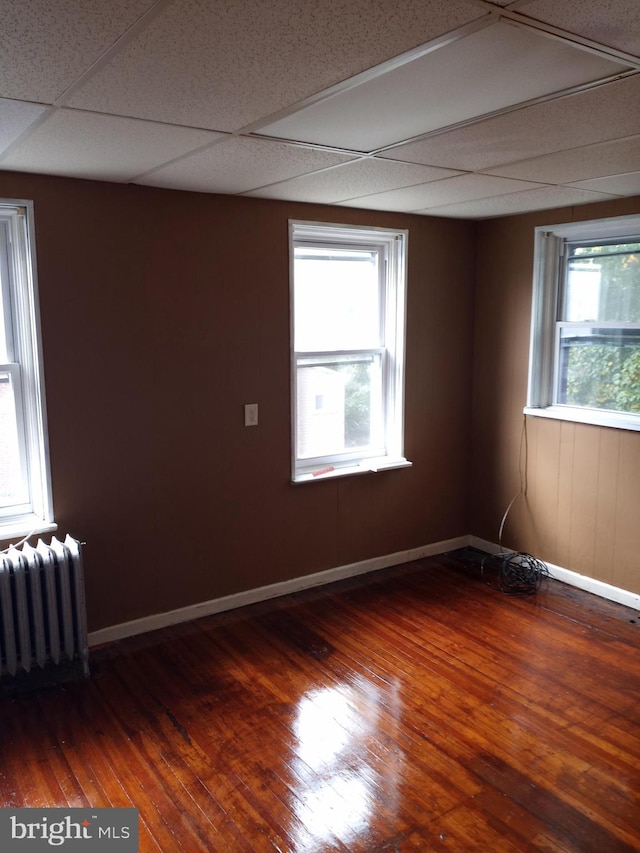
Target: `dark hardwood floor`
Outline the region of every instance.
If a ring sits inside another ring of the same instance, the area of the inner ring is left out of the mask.
[[[481,579],[478,566],[462,551],[134,638],[92,652],[92,679],[0,700],[0,794],[4,806],[132,806],[140,809],[140,851],[247,851],[389,853],[396,851],[573,851],[603,853],[640,850],[640,613],[552,581],[529,598],[508,597]]]

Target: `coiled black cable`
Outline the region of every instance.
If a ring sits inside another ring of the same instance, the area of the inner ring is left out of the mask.
[[[495,555],[488,555],[483,560],[481,566],[482,575],[484,578],[485,563],[495,566],[498,571],[498,587],[504,593],[510,595],[531,595],[536,593],[540,587],[544,578],[549,578],[550,574],[546,564],[529,554],[522,552],[505,552]]]

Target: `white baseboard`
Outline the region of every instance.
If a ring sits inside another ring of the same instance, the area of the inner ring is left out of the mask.
[[[467,535],[412,549],[337,567],[316,573],[214,599],[104,628],[89,634],[89,646],[93,647],[195,619],[267,600],[288,594],[428,557],[469,546],[494,554],[499,553],[501,549],[496,544],[472,535]],[[615,602],[640,610],[640,595],[611,585],[552,564],[547,564],[550,574],[554,579],[577,587]]]
[[[635,609],[640,610],[640,594],[631,592],[553,564],[547,563],[547,567],[552,578],[615,602]],[[496,544],[474,536],[468,536],[468,545],[493,554],[501,553],[500,547]]]
[[[436,555],[467,546],[470,542],[467,535],[413,549],[349,564],[277,583],[198,603],[174,610],[160,613],[101,629],[89,634],[89,646],[93,647],[165,627],[292,593],[427,557]]]

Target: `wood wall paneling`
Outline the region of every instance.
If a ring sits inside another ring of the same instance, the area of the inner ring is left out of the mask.
[[[54,500],[58,528],[84,540],[90,630],[342,565],[468,533],[468,497],[463,481],[468,467],[474,224],[457,221],[201,194],[1,172],[0,197],[34,200],[38,270]],[[414,468],[364,476],[349,483],[336,481],[297,486],[290,484],[289,284],[288,225],[289,218],[409,228],[407,371],[407,452],[416,456]],[[243,404],[259,402],[259,427],[244,428]],[[455,317],[455,328],[441,320]]]
[[[634,592],[640,592],[640,526],[637,521],[640,504],[640,433],[539,419],[527,418],[529,440],[527,500],[515,504],[505,529],[505,543],[514,549],[532,552],[543,560]],[[533,259],[533,234],[536,226],[635,213],[640,210],[638,198],[486,221],[478,224],[478,253],[474,313],[475,333],[474,360],[471,532],[490,541],[496,541],[498,522],[511,498],[518,475],[518,440],[526,394]]]
[[[171,191],[4,172],[0,176],[2,197],[34,199],[45,371],[55,507],[60,528],[85,540],[90,630],[338,566],[470,533],[495,542],[503,512],[520,485],[519,458],[527,369],[534,226],[576,218],[637,212],[638,199],[473,223],[360,210],[340,210],[342,222],[409,228],[406,417],[406,449],[414,468],[298,487],[289,482],[290,448],[289,307],[287,223],[290,218],[335,221],[335,208]],[[635,592],[640,591],[640,528],[637,524],[640,434],[529,420],[528,496],[514,506],[505,528],[505,544]],[[260,404],[260,425],[256,430],[243,427],[242,406],[249,401]]]

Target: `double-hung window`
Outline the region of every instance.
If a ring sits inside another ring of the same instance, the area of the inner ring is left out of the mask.
[[[293,480],[300,481],[409,465],[403,454],[404,362],[407,231],[294,222],[290,226],[292,319],[292,382]]]
[[[48,467],[48,455],[39,331],[39,317],[32,242],[32,208],[29,202],[0,202],[0,537],[6,538],[54,529]]]
[[[640,430],[640,216],[630,216],[537,229],[529,392],[527,413],[601,425]]]

